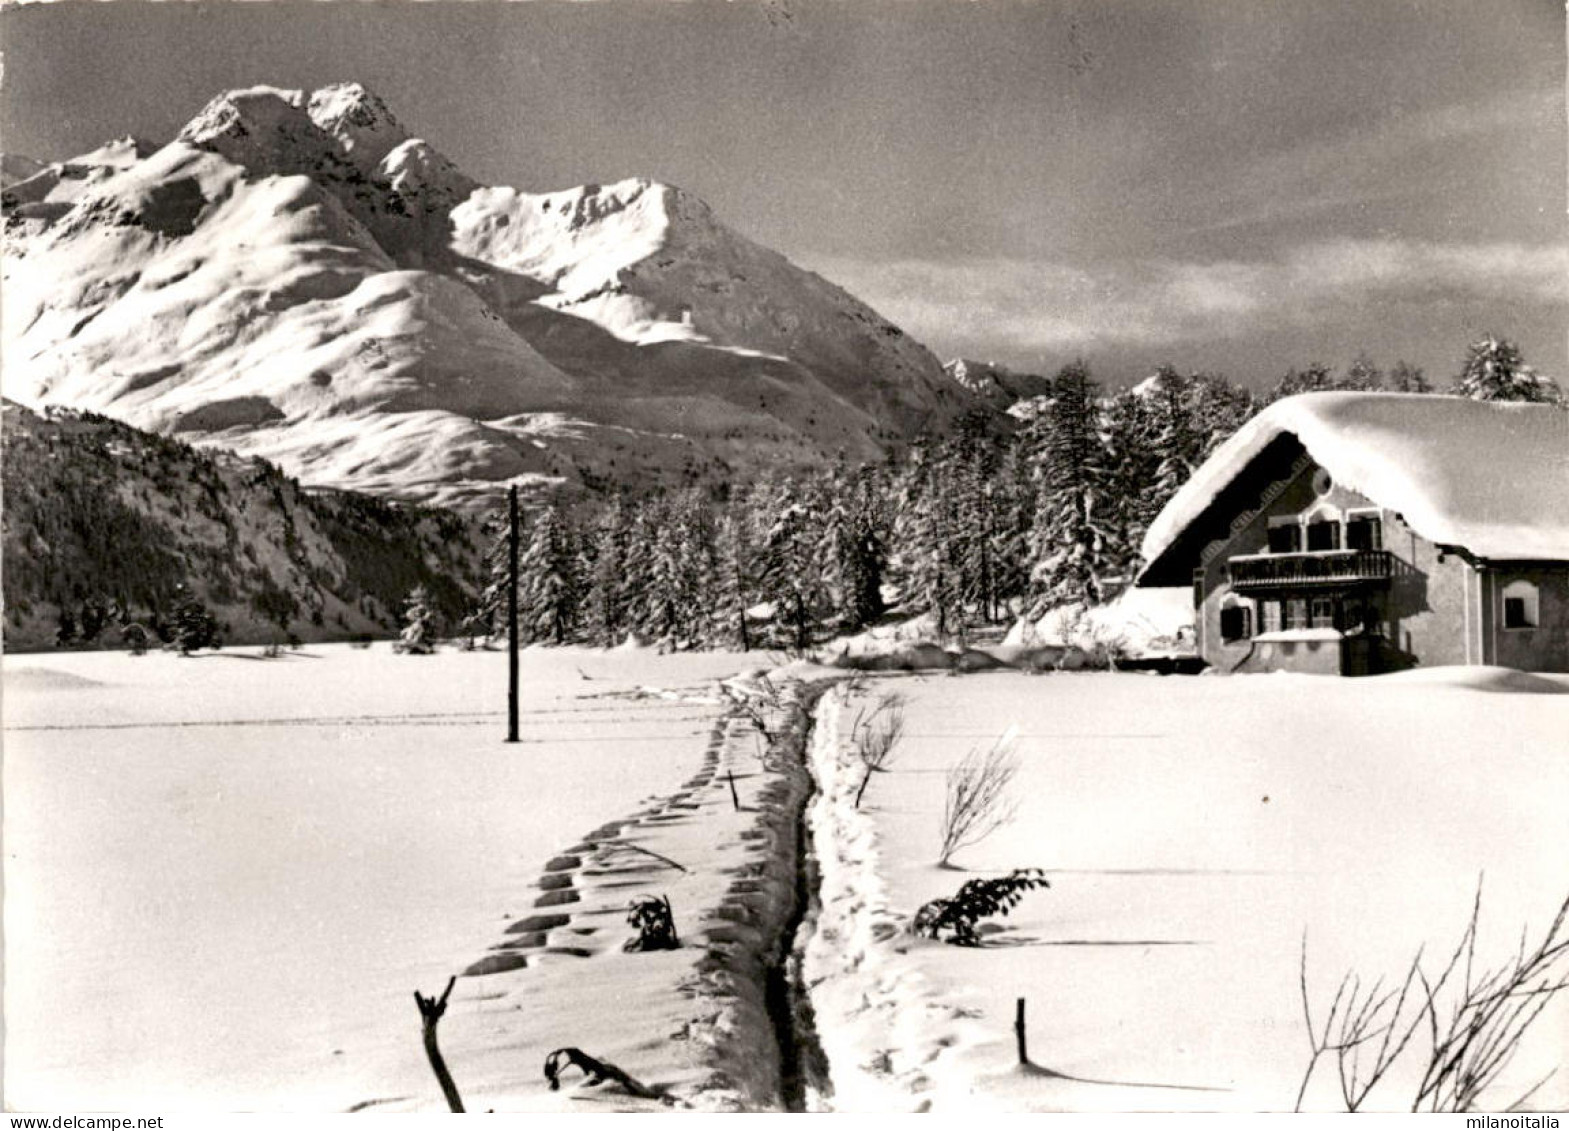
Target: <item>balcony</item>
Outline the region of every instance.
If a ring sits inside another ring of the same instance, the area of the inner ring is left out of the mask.
[[[1281,589],[1338,587],[1353,584],[1387,584],[1393,574],[1393,555],[1387,550],[1334,550],[1281,554],[1246,555],[1229,558],[1228,567],[1231,587],[1234,591],[1247,592]]]

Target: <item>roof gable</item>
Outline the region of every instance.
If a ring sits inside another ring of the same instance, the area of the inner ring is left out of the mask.
[[[1569,560],[1569,413],[1550,405],[1486,402],[1434,395],[1333,392],[1288,397],[1267,407],[1218,448],[1168,503],[1145,534],[1142,557],[1152,565],[1177,545],[1186,531],[1209,511],[1266,448],[1285,435],[1292,438],[1339,483],[1396,512],[1421,536],[1437,544],[1461,547],[1479,557],[1506,560]]]

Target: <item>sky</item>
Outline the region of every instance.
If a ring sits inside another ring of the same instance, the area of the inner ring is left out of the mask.
[[[1136,381],[1162,362],[1267,386],[1292,367],[1409,360],[1442,384],[1457,372],[1468,342],[1487,332],[1515,340],[1539,371],[1569,379],[1569,227],[1566,223],[1565,14],[1561,0],[1123,0],[443,0],[316,3],[121,0],[24,5],[0,11],[0,148],[58,161],[126,133],[165,142],[219,90],[262,83],[299,89],[356,79],[379,93],[403,123],[479,181],[541,191],[643,175],[678,184],[707,200],[725,223],[852,291],[946,358],[962,356],[1044,373],[1082,356],[1108,387]]]

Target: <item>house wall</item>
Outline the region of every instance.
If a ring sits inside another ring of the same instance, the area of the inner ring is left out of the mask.
[[[1411,529],[1397,514],[1386,513],[1384,547],[1397,557],[1397,575],[1391,584],[1388,626],[1390,644],[1405,663],[1429,667],[1483,663],[1481,642],[1484,638],[1480,577],[1461,555],[1445,553]]]
[[[1504,563],[1484,570],[1488,653],[1486,662],[1523,670],[1569,672],[1569,566],[1512,564]],[[1538,587],[1538,624],[1532,628],[1508,629],[1503,627],[1503,589],[1511,582],[1525,579]]]
[[[1534,657],[1544,646],[1535,641],[1564,638],[1569,649],[1569,570],[1553,578],[1552,623],[1548,624],[1549,584],[1542,583],[1541,626],[1530,633],[1512,631],[1506,643],[1503,632],[1492,633],[1493,604],[1501,608],[1501,588],[1483,591],[1488,582],[1462,555],[1444,552],[1411,529],[1397,513],[1382,509],[1383,547],[1394,555],[1396,574],[1388,589],[1385,622],[1389,645],[1384,656],[1385,666],[1436,666],[1491,662],[1484,659],[1484,641],[1499,637],[1499,664],[1529,649]],[[1377,507],[1363,495],[1336,484],[1322,498],[1312,490],[1316,466],[1311,460],[1299,460],[1269,505],[1234,525],[1227,540],[1207,546],[1194,585],[1203,595],[1195,611],[1200,655],[1219,671],[1264,670],[1287,665],[1295,670],[1325,670],[1323,656],[1307,656],[1299,647],[1289,657],[1277,647],[1248,640],[1224,643],[1220,629],[1221,609],[1234,599],[1228,581],[1227,558],[1267,552],[1270,518],[1305,514],[1324,501],[1341,511]],[[1245,601],[1253,609],[1254,633],[1262,631],[1255,602]],[[1260,495],[1268,493],[1268,485],[1260,483]]]

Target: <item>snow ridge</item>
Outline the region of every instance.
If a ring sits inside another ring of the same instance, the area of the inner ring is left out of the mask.
[[[680,481],[762,465],[812,465],[839,452],[865,459],[974,403],[925,349],[842,290],[723,226],[701,199],[645,178],[542,194],[478,185],[427,141],[412,137],[380,98],[354,82],[308,91],[260,86],[220,93],[158,151],[126,140],[41,171],[13,160],[6,202],[3,345],[9,395],[36,407],[49,401],[115,415],[133,424],[266,456],[306,482],[453,503],[486,500],[507,482]],[[356,437],[375,432],[394,446],[373,452]]]

